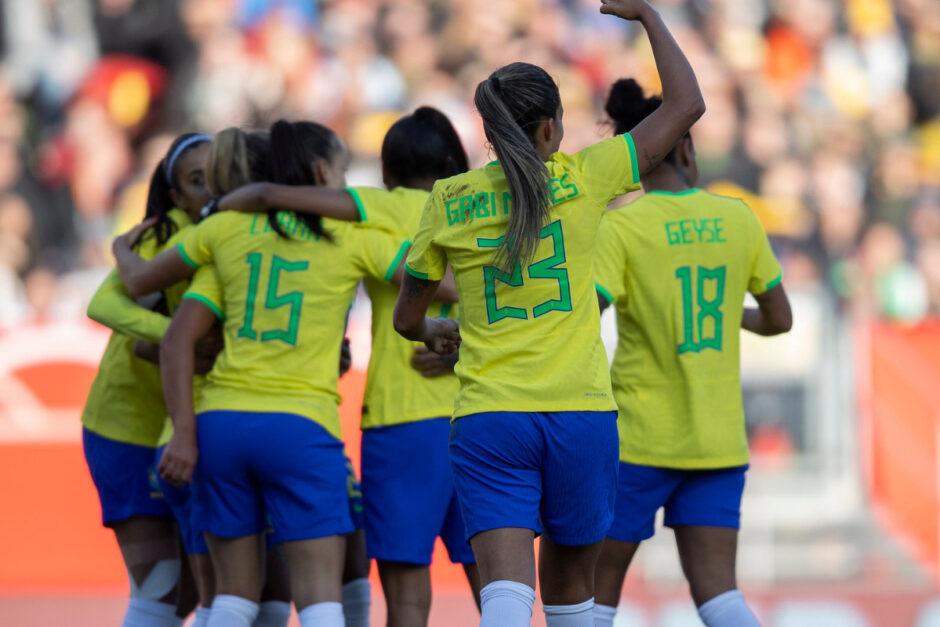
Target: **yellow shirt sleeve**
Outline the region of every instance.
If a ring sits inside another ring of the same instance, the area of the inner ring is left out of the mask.
[[[405,269],[411,275],[422,280],[439,281],[443,278],[447,264],[446,252],[434,242],[440,228],[439,221],[444,209],[440,201],[440,195],[435,187],[427,201],[421,219],[419,228],[414,238],[406,263]]]
[[[780,284],[782,280],[782,269],[773,251],[763,227],[750,209],[745,206],[753,225],[753,241],[757,243],[754,253],[748,286],[748,291],[756,296]]]
[[[168,317],[140,306],[130,297],[115,269],[105,279],[92,298],[88,306],[87,313],[88,317],[120,333],[136,339],[154,343],[159,342],[168,328],[170,321]]]
[[[591,145],[572,155],[582,185],[586,188],[586,192],[604,207],[613,199],[640,187],[640,180],[635,146],[629,133],[624,133]]]
[[[184,299],[190,299],[198,301],[208,308],[221,320],[225,319],[223,308],[223,291],[221,282],[214,266],[206,266],[200,268],[194,276],[189,288],[183,296]]]
[[[621,230],[623,222],[621,213],[616,210],[603,214],[595,245],[594,268],[595,287],[597,291],[602,294],[609,304],[613,304],[624,297],[627,293],[626,278],[628,260],[627,255],[628,249]]]
[[[213,259],[212,244],[213,234],[218,233],[223,226],[217,216],[204,220],[198,225],[187,230],[178,243],[177,248],[182,259],[190,266],[197,269],[204,265],[212,263]],[[225,214],[219,214],[220,218]]]
[[[343,237],[343,243],[351,254],[351,258],[355,266],[363,275],[384,281],[390,281],[399,265],[411,246],[411,242],[377,229],[353,228],[346,231]]]

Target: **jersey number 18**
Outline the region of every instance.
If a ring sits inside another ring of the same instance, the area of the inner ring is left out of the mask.
[[[726,265],[714,268],[696,267],[683,266],[676,269],[675,276],[681,283],[682,297],[683,340],[678,346],[678,353],[697,352],[710,348],[718,351],[722,351],[722,341],[723,315],[721,309],[723,303],[726,274]],[[706,296],[707,282],[715,282],[714,297],[709,300]],[[711,319],[713,328],[710,338],[705,336],[705,322]],[[697,281],[692,277],[697,274]],[[697,312],[694,311],[697,303]]]

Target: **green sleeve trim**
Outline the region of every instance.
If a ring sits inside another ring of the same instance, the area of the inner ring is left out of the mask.
[[[640,183],[640,176],[637,157],[636,148],[632,137],[629,132],[623,134],[628,146],[628,150],[630,155],[633,179],[633,183],[639,185]]]
[[[396,270],[411,246],[411,240],[405,240],[402,244],[398,252],[384,275],[384,279],[387,283],[391,280],[394,275]]]
[[[182,298],[195,300],[201,303],[210,309],[220,320],[225,321],[225,315],[219,307],[209,299],[201,294],[193,293],[185,293]]]
[[[419,279],[427,281],[429,280],[429,276],[427,273],[423,273],[413,269],[406,263],[404,267],[406,272],[413,277]]]
[[[782,282],[782,271],[777,277],[766,284],[765,291],[772,289],[777,286]]]
[[[353,200],[357,208],[360,222],[367,222],[367,213],[364,206],[360,196],[354,188],[350,187],[345,190],[349,193]]]
[[[177,244],[177,249],[182,259],[186,264],[195,269],[199,269],[201,266],[190,257],[186,252],[184,248],[182,243]]]
[[[610,305],[614,304],[615,300],[612,296],[608,290],[601,285],[595,282],[595,287],[596,291],[602,295],[607,301]]]
[[[442,304],[439,317],[442,318],[448,318],[449,314],[452,309],[452,305],[453,304],[449,303]]]

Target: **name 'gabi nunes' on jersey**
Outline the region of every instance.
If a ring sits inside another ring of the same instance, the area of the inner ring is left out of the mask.
[[[511,207],[511,195],[509,191],[472,193],[447,200],[444,204],[449,226],[473,220],[501,215],[508,215]],[[549,183],[549,192],[552,205],[577,197],[579,193],[577,185],[568,180],[570,174],[566,173],[559,178],[550,178]],[[488,165],[498,165],[497,161]]]

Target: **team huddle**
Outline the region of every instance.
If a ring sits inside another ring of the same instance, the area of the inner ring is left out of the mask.
[[[559,89],[545,69],[524,62],[503,66],[478,85],[474,100],[496,161],[472,170],[459,137],[444,113],[424,106],[391,125],[381,148],[384,189],[345,186],[349,154],[337,134],[319,123],[278,121],[265,131],[229,128],[213,137],[191,132],[177,137],[151,177],[145,221],[113,242],[117,265],[90,302],[88,315],[113,330],[82,417],[85,456],[102,505],[103,523],[114,530],[132,585],[125,627],[179,626],[195,610],[195,626],[284,627],[294,603],[302,626],[359,627],[370,624],[370,560],[376,560],[391,627],[427,626],[431,602],[429,565],[437,537],[464,571],[484,627],[530,625],[537,581],[533,539],[539,535],[538,579],[548,627],[612,626],[625,575],[639,544],[653,535],[656,511],[664,507],[699,616],[710,627],[758,625],[735,583],[735,553],[748,455],[739,374],[739,329],[770,336],[790,330],[791,314],[777,261],[758,220],[743,202],[700,191],[690,130],[705,108],[692,68],[655,10],[642,0],[602,0],[601,12],[641,23],[648,34],[662,85],[662,96],[648,98],[632,78],[616,81],[606,100],[613,136],[570,154],[558,152],[564,133]],[[372,344],[362,411],[361,486],[344,451],[338,411],[337,381],[351,364],[346,329],[349,308],[362,281],[372,306]],[[600,339],[600,310],[616,307],[619,340],[612,368]],[[606,211],[611,201],[642,186],[646,194],[626,207]],[[753,294],[758,306],[744,308],[745,293]]]

